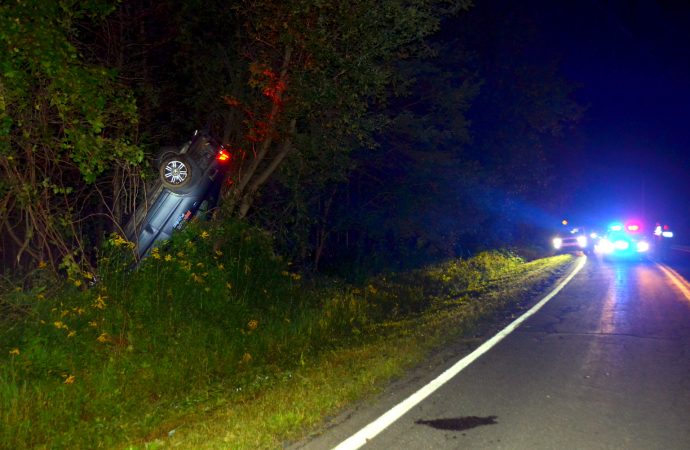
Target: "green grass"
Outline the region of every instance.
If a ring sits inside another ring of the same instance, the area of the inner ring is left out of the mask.
[[[102,252],[97,284],[88,290],[78,273],[61,285],[38,282],[30,289],[4,292],[0,301],[0,448],[103,448],[180,446],[184,448],[277,448],[285,441],[297,439],[348,403],[378,390],[389,380],[422,359],[430,349],[472,328],[476,323],[552,282],[569,258],[559,257],[526,262],[508,253],[492,252],[403,274],[379,276],[356,288],[334,280],[304,280],[273,252],[270,239],[262,233],[239,224],[207,225],[190,226],[132,272],[127,244],[114,237]]]

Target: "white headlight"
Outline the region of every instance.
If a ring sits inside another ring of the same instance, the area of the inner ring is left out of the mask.
[[[639,252],[645,252],[649,250],[649,243],[645,241],[641,241],[636,243],[638,244],[636,245],[638,253]]]
[[[577,239],[578,244],[581,248],[585,248],[587,245],[587,237],[585,236],[578,236]]]
[[[598,251],[605,254],[609,254],[613,252],[614,250],[614,245],[609,240],[604,238],[600,240],[598,245],[597,248]]]
[[[662,234],[663,237],[668,238],[672,238],[674,235],[672,231],[663,231]]]
[[[613,245],[614,245],[615,249],[620,250],[627,250],[629,247],[629,242],[628,242],[624,240],[618,240],[616,241],[615,241]]]
[[[562,245],[562,239],[558,237],[557,237],[553,239],[553,245],[555,249],[560,249]]]

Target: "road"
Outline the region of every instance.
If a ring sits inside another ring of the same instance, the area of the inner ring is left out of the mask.
[[[690,265],[679,258],[665,266],[650,262],[603,261],[590,257],[582,269],[564,288],[513,332],[364,445],[366,449],[690,449],[690,286],[684,278],[690,278]],[[428,379],[420,375],[418,382],[412,382],[383,396],[378,403],[350,413],[341,423],[301,447],[310,449],[333,448],[421,387]],[[446,368],[436,368],[436,376]]]

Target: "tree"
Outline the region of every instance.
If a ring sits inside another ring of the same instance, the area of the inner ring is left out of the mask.
[[[56,266],[62,262],[70,267],[89,262],[82,257],[88,250],[89,242],[84,227],[93,211],[91,205],[100,199],[93,187],[98,177],[113,167],[139,163],[142,157],[140,149],[129,143],[128,135],[137,122],[136,107],[131,93],[116,82],[115,73],[107,68],[87,62],[78,49],[78,24],[83,21],[99,21],[112,10],[112,2],[102,0],[49,2],[38,0],[17,0],[3,3],[0,8],[0,146],[0,232],[3,236],[3,262],[7,263],[11,253],[15,264],[42,261]]]
[[[496,0],[490,4],[481,4],[469,14],[457,19],[456,27],[463,32],[457,34],[457,46],[475,54],[469,66],[483,79],[482,89],[468,115],[473,124],[473,144],[467,148],[469,158],[478,162],[484,174],[484,180],[477,186],[470,187],[464,195],[475,200],[475,207],[483,212],[487,218],[485,238],[488,245],[503,244],[536,237],[535,229],[548,227],[550,219],[549,211],[568,191],[559,184],[558,162],[562,161],[563,141],[566,136],[571,136],[585,109],[574,100],[575,86],[560,75],[557,55],[543,51],[539,26],[529,12],[509,1]],[[570,147],[566,152],[573,153],[578,149]]]
[[[300,172],[301,179],[327,176],[331,180],[342,180],[350,167],[346,162],[350,151],[360,145],[372,145],[371,134],[384,124],[373,106],[385,103],[399,81],[394,62],[426,51],[423,39],[438,29],[440,19],[443,15],[469,5],[468,1],[419,0],[412,1],[390,0],[383,1],[327,2],[316,0],[246,0],[228,7],[226,3],[206,3],[202,13],[184,27],[183,60],[187,62],[193,92],[197,92],[195,104],[205,103],[207,120],[239,149],[236,175],[225,199],[224,213],[243,217],[247,215],[261,190],[280,168],[287,179],[298,170],[305,169],[304,161],[322,161],[327,165],[308,164],[312,173]],[[211,49],[209,57],[194,54],[195,48]],[[213,74],[214,83],[207,82],[207,74]],[[328,165],[332,160],[345,162],[340,165]],[[212,33],[223,26],[227,33]],[[219,98],[225,98],[224,106],[217,103]],[[289,169],[290,160],[297,162]]]

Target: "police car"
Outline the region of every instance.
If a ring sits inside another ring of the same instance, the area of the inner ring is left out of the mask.
[[[650,240],[644,232],[644,228],[640,223],[634,222],[625,223],[617,222],[610,225],[605,236],[600,239],[595,248],[597,253],[606,257],[633,258],[640,258],[646,256],[649,252],[651,248]]]

